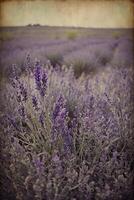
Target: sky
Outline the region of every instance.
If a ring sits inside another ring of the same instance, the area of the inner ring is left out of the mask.
[[[17,1],[13,0],[7,1],[9,0],[0,0],[0,26],[23,26],[29,24],[36,24],[38,23],[42,25],[57,26],[69,26],[82,27],[105,28],[130,28],[134,27],[134,2],[127,0],[69,0],[19,0]]]

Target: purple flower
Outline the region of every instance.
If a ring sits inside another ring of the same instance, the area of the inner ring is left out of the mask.
[[[34,96],[32,96],[32,103],[35,110],[38,110],[38,102],[36,97]]]
[[[12,126],[18,131],[20,131],[20,127],[12,117],[8,116],[7,115],[7,119]]]
[[[46,96],[45,95],[45,94],[47,87],[47,74],[44,72],[42,75],[42,70],[40,64],[39,66],[39,61],[37,64],[36,62],[36,67],[34,75],[35,76],[36,88],[39,92],[42,97]]]
[[[10,78],[11,84],[13,88],[17,88],[19,83],[20,83],[17,71],[17,67],[14,63],[14,65],[12,65],[11,72],[11,77]]]
[[[28,96],[27,95],[27,91],[22,82],[19,87],[21,96],[24,98],[21,100],[26,102]]]
[[[40,92],[39,90],[41,96],[44,97],[45,96],[45,92],[44,88],[40,88]]]
[[[11,79],[11,84],[13,88],[16,88],[16,81]]]
[[[39,121],[42,127],[44,124],[44,112],[41,112],[40,116],[39,117]]]
[[[39,64],[39,62],[37,62],[36,65],[35,71],[34,75],[36,84],[37,90],[40,90],[41,86],[41,68]]]
[[[20,109],[19,107],[18,111],[21,117],[25,117],[25,111],[24,106],[20,106]]]
[[[21,96],[19,92],[18,91],[16,96],[17,98],[17,102],[20,103],[21,101]]]
[[[44,72],[42,76],[42,84],[45,89],[47,85],[47,80],[48,78],[46,73]]]
[[[44,72],[42,76],[42,84],[41,93],[40,91],[41,96],[45,96],[45,94],[47,87],[47,83],[48,77],[47,79],[47,74]]]
[[[53,127],[52,136],[55,141],[57,138],[57,134],[61,134],[62,137],[64,141],[64,148],[65,152],[68,152],[70,150],[71,144],[71,140],[70,129],[68,127],[68,122],[67,120],[68,114],[67,110],[65,106],[65,101],[62,95],[60,95],[55,104],[53,114]]]
[[[53,114],[53,120],[55,120],[59,113],[62,108],[63,108],[64,104],[64,100],[62,96],[63,95],[60,95],[56,103],[55,104]]]

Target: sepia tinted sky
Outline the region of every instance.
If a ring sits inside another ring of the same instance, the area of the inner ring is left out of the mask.
[[[38,23],[42,25],[60,26],[64,26],[97,27],[104,27],[109,28],[124,27],[122,28],[130,27],[134,27],[133,13],[134,9],[134,5],[132,1],[124,0],[113,0],[115,1],[109,0],[31,0],[33,1],[27,0],[21,0],[17,1],[13,0],[7,1],[9,0],[1,0],[0,11],[1,11],[0,20],[0,26],[18,26]]]

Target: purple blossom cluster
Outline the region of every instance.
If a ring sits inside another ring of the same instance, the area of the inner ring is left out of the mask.
[[[61,94],[57,99],[57,100],[54,106],[53,115],[53,124],[52,133],[53,141],[54,139],[55,141],[60,133],[64,141],[64,148],[65,152],[68,152],[70,150],[71,146],[71,139],[70,130],[68,126],[67,120],[68,116],[68,112],[65,104],[65,100],[63,96]]]
[[[45,71],[42,73],[41,74],[42,70],[41,72],[41,67],[39,61],[37,61],[35,67],[35,73],[34,73],[36,85],[37,88],[36,88],[40,93],[40,94],[43,98],[45,95],[46,90],[47,86],[47,75]]]
[[[56,68],[49,63],[43,66],[40,62],[36,62],[34,70],[29,72],[24,76],[12,77],[12,81],[8,83],[8,85],[3,92],[4,100],[8,102],[5,110],[5,114],[0,113],[1,129],[1,137],[2,155],[1,159],[2,165],[2,174],[1,174],[3,194],[2,199],[35,200],[54,200],[68,200],[73,199],[98,200],[116,199],[123,200],[128,199],[133,200],[133,162],[134,164],[133,155],[134,151],[133,146],[134,139],[133,134],[134,129],[133,122],[134,107],[133,104],[134,100],[133,83],[133,68],[118,68],[110,66],[105,72],[105,76],[101,73],[90,76],[82,76],[75,78],[74,69],[63,66]]]
[[[32,103],[35,110],[38,110],[38,102],[36,96],[32,96]]]

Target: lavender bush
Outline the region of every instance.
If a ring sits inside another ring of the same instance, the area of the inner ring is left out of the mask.
[[[1,177],[3,193],[2,199],[33,200],[82,200],[105,200],[109,199],[114,200],[133,199],[133,192],[132,188],[133,184],[133,144],[134,140],[133,135],[134,128],[133,123],[133,108],[134,96],[132,88],[133,84],[133,72],[132,68],[117,68],[110,66],[102,72],[97,73],[93,77],[89,75],[85,77],[83,73],[78,79],[75,78],[73,67],[59,66],[53,67],[50,62],[44,66],[40,61],[36,60],[33,67],[28,56],[25,68],[26,73],[19,76],[16,69],[13,72],[10,80],[6,85],[3,93],[4,103],[7,102],[4,113],[1,113],[1,136],[2,156],[1,160],[3,164],[2,169],[5,177]]]

